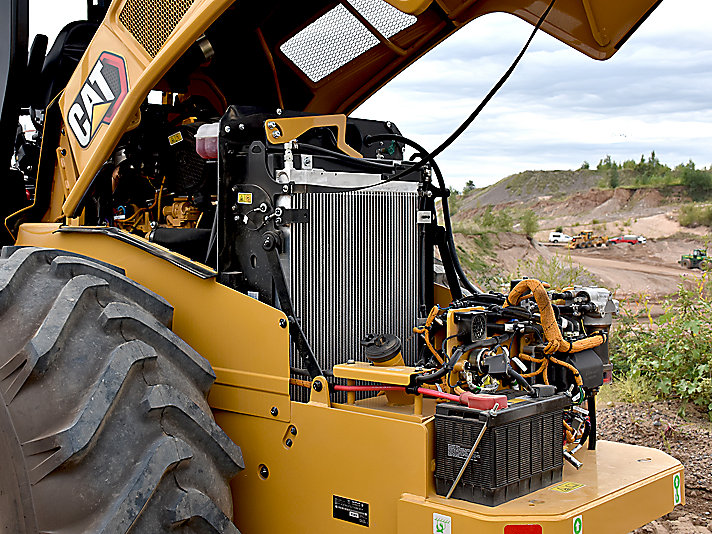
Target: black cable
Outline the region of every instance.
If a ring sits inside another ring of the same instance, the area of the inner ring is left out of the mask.
[[[339,160],[346,161],[351,165],[355,165],[384,172],[392,172],[394,169],[394,165],[381,163],[376,162],[361,158],[355,158],[339,152],[315,145],[305,143],[297,142],[293,152],[300,153],[304,149],[310,153],[314,153]]]
[[[589,414],[590,428],[590,432],[588,442],[588,450],[596,450],[597,432],[597,425],[596,410],[595,393],[592,391],[590,396],[588,396],[587,403],[587,407]]]
[[[439,146],[431,153],[430,158],[424,158],[419,161],[417,165],[410,169],[401,172],[385,180],[380,183],[385,183],[399,179],[412,172],[416,172],[430,162],[447,148],[468,128],[503,85],[511,75],[524,55],[537,32],[553,7],[556,0],[552,0],[547,8],[539,19],[526,43],[509,68],[492,88],[478,106],[458,128]],[[349,189],[349,191],[356,191],[374,187],[372,185]]]
[[[461,282],[472,294],[478,294],[483,292],[477,288],[468,280],[460,263],[456,250],[449,209],[447,190],[445,184],[444,177],[438,165],[428,151],[418,143],[401,135],[393,134],[380,134],[376,135],[368,135],[363,139],[366,146],[382,140],[393,140],[401,142],[414,148],[421,154],[421,160],[426,157],[431,160],[432,167],[436,175],[441,192],[442,201],[443,217],[449,250],[452,263]]]
[[[529,393],[532,394],[534,393],[534,390],[524,377],[523,377],[512,368],[509,364],[506,371],[507,376],[514,379],[521,387]]]

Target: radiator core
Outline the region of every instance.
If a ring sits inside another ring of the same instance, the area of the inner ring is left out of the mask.
[[[313,193],[295,194],[292,198],[292,208],[309,210],[309,223],[293,224],[288,246],[288,277],[295,313],[323,370],[329,370],[336,364],[351,360],[364,361],[365,357],[359,341],[368,333],[391,333],[402,339],[404,361],[411,364],[416,360],[417,344],[411,329],[416,325],[418,310],[418,266],[417,191],[376,191],[372,190],[346,193]],[[296,351],[292,350],[292,366],[304,367]]]

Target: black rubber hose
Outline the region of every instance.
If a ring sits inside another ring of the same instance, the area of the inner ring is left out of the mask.
[[[467,278],[461,266],[456,250],[449,209],[448,200],[448,193],[442,173],[437,163],[430,157],[431,164],[436,175],[441,192],[444,224],[452,263],[462,284],[473,294],[478,294],[483,292],[475,287]],[[386,140],[392,140],[403,143],[416,149],[421,155],[423,159],[430,156],[429,152],[418,143],[401,135],[393,134],[379,134],[377,135],[367,135],[364,139],[364,144],[367,146],[375,142]]]
[[[587,406],[589,414],[590,428],[590,432],[588,442],[588,450],[595,450],[596,448],[597,431],[596,424],[596,410],[595,393],[591,392],[590,393],[587,400]]]
[[[490,347],[500,345],[508,340],[512,337],[512,333],[505,336],[498,336],[477,341],[468,345],[462,345],[456,348],[451,358],[441,368],[434,372],[429,374],[417,375],[414,380],[416,384],[432,383],[436,381],[452,370],[463,353],[479,348]]]
[[[534,393],[534,390],[531,385],[527,382],[525,378],[518,373],[509,365],[506,373],[508,377],[512,378],[523,388],[529,393]]]
[[[315,145],[298,142],[296,147],[293,151],[297,153],[306,152],[316,154],[346,162],[351,166],[358,166],[382,172],[392,172],[396,169],[394,165],[375,162],[361,158],[355,158],[339,152]]]

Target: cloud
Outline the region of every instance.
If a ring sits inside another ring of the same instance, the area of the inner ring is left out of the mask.
[[[701,167],[712,164],[711,144],[712,118],[712,38],[708,28],[712,7],[707,0],[680,0],[664,2],[610,61],[593,61],[541,32],[514,74],[465,134],[438,159],[449,183],[459,188],[470,178],[481,186],[526,169],[577,168],[584,159],[594,164],[608,153],[617,160],[636,159],[654,149],[662,161],[672,165],[692,159]],[[417,62],[358,109],[355,116],[394,121],[405,135],[432,149],[445,139],[472,111],[513,60],[531,31],[531,26],[512,16],[493,14],[473,22]]]

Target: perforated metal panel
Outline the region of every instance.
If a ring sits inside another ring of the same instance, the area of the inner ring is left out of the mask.
[[[403,13],[383,0],[348,0],[350,4],[358,10],[364,17],[371,24],[384,36],[389,38],[410,26],[417,21],[417,17]]]
[[[119,20],[142,46],[151,57],[155,57],[167,40],[170,35],[188,10],[193,4],[195,0],[128,0],[119,15]]]
[[[280,49],[296,66],[314,82],[317,82],[373,47],[380,42],[343,4],[339,4],[283,44]],[[388,38],[415,23],[418,18],[403,13],[383,0],[348,0],[370,24],[384,36]]]

